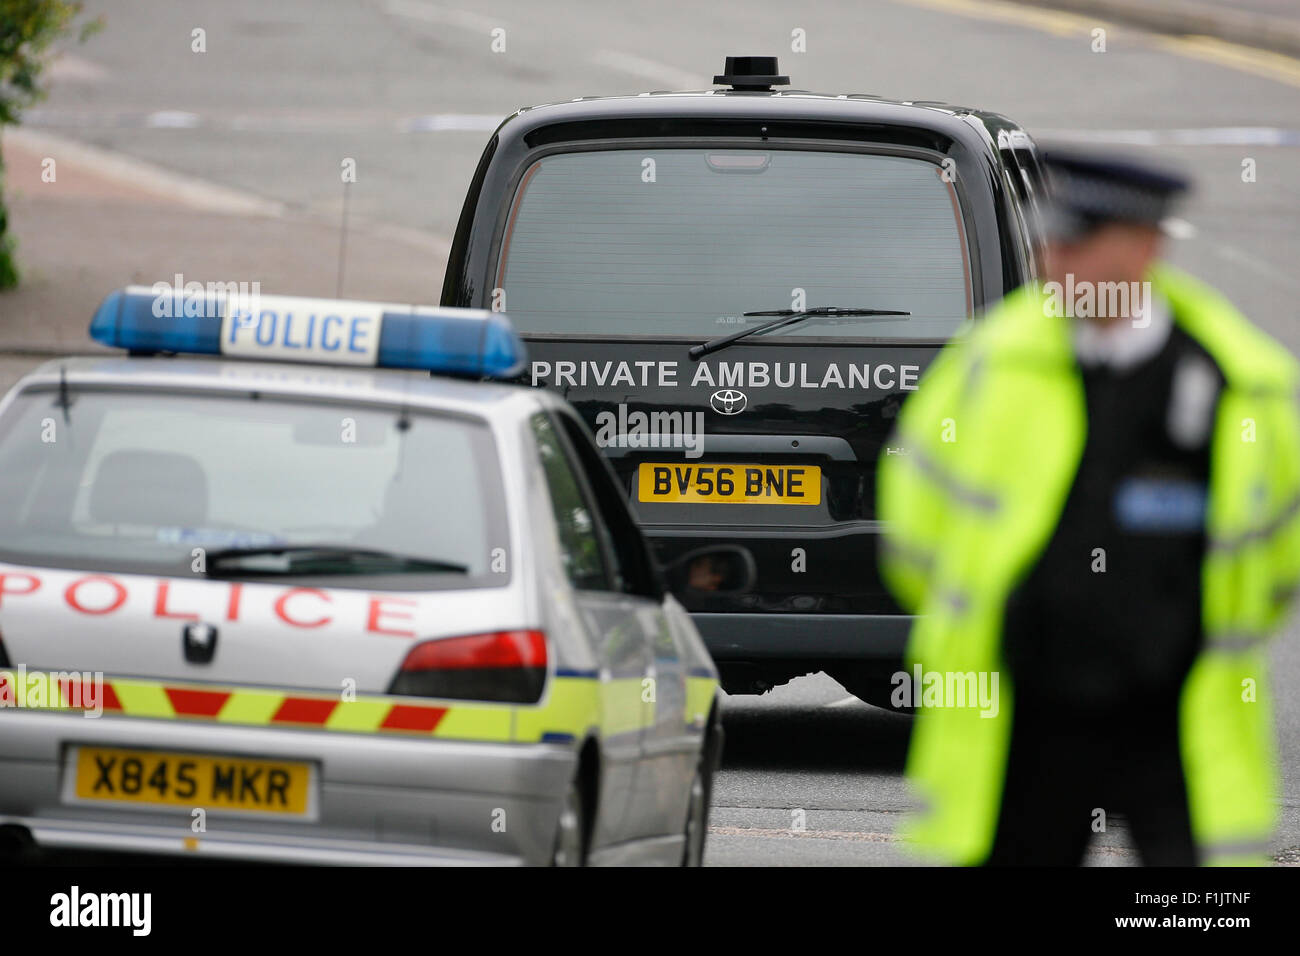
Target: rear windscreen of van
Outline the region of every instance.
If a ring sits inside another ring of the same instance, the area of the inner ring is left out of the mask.
[[[769,319],[743,317],[743,312],[825,306],[906,311],[909,316],[811,319],[775,333],[782,338],[865,338],[946,339],[961,328],[972,311],[969,256],[956,191],[942,167],[918,158],[839,151],[707,149],[615,150],[557,153],[532,164],[521,179],[501,243],[496,286],[505,292],[505,309],[522,333],[714,337]]]

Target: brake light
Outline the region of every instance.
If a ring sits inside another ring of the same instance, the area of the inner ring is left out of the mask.
[[[547,651],[545,634],[537,630],[513,630],[431,640],[416,645],[407,655],[389,690],[393,695],[526,703],[536,702],[541,696],[547,672]]]
[[[740,153],[706,153],[706,162],[711,169],[717,172],[761,172],[767,169],[770,163],[771,153],[753,151],[748,151]]]

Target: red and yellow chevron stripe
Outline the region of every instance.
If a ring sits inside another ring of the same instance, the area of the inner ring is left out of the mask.
[[[185,720],[234,725],[279,727],[370,734],[400,734],[448,740],[527,743],[564,737],[578,739],[599,720],[600,700],[598,681],[588,677],[553,677],[543,700],[535,705],[490,704],[458,701],[433,701],[372,695],[329,694],[242,687],[223,687],[111,677],[82,686],[81,675],[0,670],[0,720],[6,707],[49,710],[103,711],[104,716]]]

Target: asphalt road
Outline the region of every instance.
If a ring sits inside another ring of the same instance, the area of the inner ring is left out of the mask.
[[[797,87],[826,92],[871,92],[903,99],[937,99],[995,109],[1019,120],[1042,142],[1077,140],[1127,144],[1185,167],[1200,184],[1170,251],[1171,260],[1213,281],[1252,317],[1298,353],[1300,158],[1300,63],[1204,40],[1161,38],[1073,15],[964,0],[822,0],[811,10],[769,0],[714,5],[672,0],[637,5],[511,0],[443,4],[414,0],[233,0],[229,2],[113,0],[86,4],[105,18],[105,30],[61,62],[51,98],[28,116],[28,126],[110,149],[329,219],[342,214],[341,162],[357,160],[351,215],[449,238],[480,150],[496,120],[519,106],[588,95],[706,87],[727,54],[776,53]],[[909,721],[853,701],[828,677],[801,679],[762,698],[727,699],[727,762],[716,789],[711,864],[896,863],[908,860],[891,834],[908,801],[901,775]],[[1300,846],[1300,656],[1293,624],[1275,650],[1286,808],[1277,851]],[[1118,826],[1092,856],[1100,864],[1131,862]],[[430,284],[436,289],[444,264],[430,253]],[[806,53],[790,52],[795,30],[806,36]],[[193,31],[202,29],[207,52],[193,52]],[[491,49],[496,29],[504,29],[504,53]]]

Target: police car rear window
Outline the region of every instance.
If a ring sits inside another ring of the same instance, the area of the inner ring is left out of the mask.
[[[72,390],[66,410],[56,389],[21,392],[0,424],[0,560],[21,564],[171,574],[327,577],[329,586],[420,590],[504,585],[509,579],[493,556],[505,553],[507,534],[500,469],[492,436],[485,423],[416,411],[289,401],[240,393],[208,395],[158,393],[132,389]],[[211,558],[227,554],[221,568]]]
[[[496,286],[505,293],[505,307],[521,333],[715,337],[759,320],[742,318],[743,312],[807,306],[833,306],[907,311],[911,315],[805,322],[775,334],[783,337],[947,339],[962,326],[972,311],[969,260],[957,193],[941,166],[917,158],[848,151],[685,149],[607,150],[553,154],[531,165],[521,180],[501,243]]]

